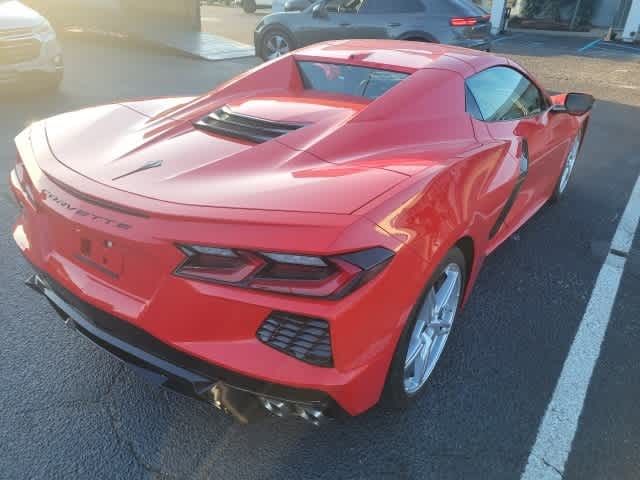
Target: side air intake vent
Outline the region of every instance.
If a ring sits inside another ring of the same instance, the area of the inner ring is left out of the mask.
[[[303,124],[297,124],[276,122],[239,114],[233,112],[226,106],[203,118],[194,124],[197,127],[223,135],[250,141],[257,143],[262,143],[303,127]]]
[[[333,363],[329,327],[325,320],[305,317],[281,312],[274,312],[266,319],[257,332],[258,339],[270,346],[302,361],[322,367],[332,367]]]

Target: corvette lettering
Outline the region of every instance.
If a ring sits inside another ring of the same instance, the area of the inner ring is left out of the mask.
[[[81,217],[86,217],[96,222],[100,222],[118,229],[124,230],[128,230],[132,228],[132,226],[110,218],[95,214],[84,209],[76,207],[46,189],[42,189],[42,193],[47,201],[48,199],[67,211]]]

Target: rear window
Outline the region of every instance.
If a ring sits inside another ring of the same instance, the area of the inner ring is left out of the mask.
[[[406,78],[409,74],[365,67],[348,65],[301,61],[298,65],[305,89],[374,99],[381,96]]]

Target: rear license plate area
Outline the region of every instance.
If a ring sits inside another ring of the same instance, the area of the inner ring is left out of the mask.
[[[114,278],[118,278],[122,275],[124,268],[124,256],[121,248],[116,241],[96,235],[91,235],[86,232],[81,231],[76,233],[76,243],[77,247],[75,257],[79,260],[99,271]]]

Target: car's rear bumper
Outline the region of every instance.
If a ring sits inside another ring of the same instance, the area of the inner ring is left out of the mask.
[[[164,387],[189,397],[212,404],[246,423],[261,417],[266,413],[260,399],[282,402],[303,409],[334,415],[342,412],[336,404],[325,392],[293,388],[247,377],[213,365],[174,349],[142,330],[81,300],[43,272],[38,272],[28,279],[26,283],[46,298],[68,326],[124,362],[150,382]]]

